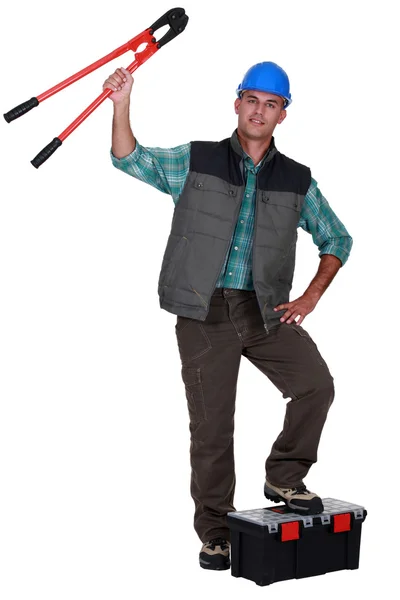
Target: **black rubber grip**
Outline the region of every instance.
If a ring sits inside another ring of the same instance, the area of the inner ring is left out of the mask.
[[[47,160],[57,149],[63,142],[57,137],[52,140],[52,142],[45,147],[30,163],[36,168],[37,168]]]
[[[18,118],[28,112],[35,107],[39,105],[38,99],[34,97],[29,100],[19,105],[13,109],[3,115],[5,119],[8,123]]]

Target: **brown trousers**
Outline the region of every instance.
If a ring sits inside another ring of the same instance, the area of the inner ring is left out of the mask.
[[[266,333],[255,292],[218,287],[212,296],[209,314],[204,322],[177,316],[176,333],[182,365],[182,377],[185,387],[190,419],[191,494],[195,504],[194,527],[202,543],[219,536],[229,539],[229,529],[226,522],[226,514],[235,510],[233,503],[235,484],[233,441],[235,401],[240,360],[243,355],[263,372],[280,391],[284,398],[291,398],[287,405],[283,428],[273,445],[265,464],[267,476],[271,483],[281,487],[293,487],[301,484],[312,464],[316,462],[318,445],[329,408],[334,398],[334,385],[332,376],[316,345],[304,328],[295,324],[279,323]]]

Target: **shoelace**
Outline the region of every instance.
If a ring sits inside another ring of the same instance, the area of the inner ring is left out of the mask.
[[[221,538],[216,538],[211,540],[206,544],[213,550],[215,550],[215,548],[218,544],[221,548],[221,550],[224,550],[228,548],[227,542],[225,539]]]
[[[309,494],[310,493],[307,489],[305,485],[303,485],[295,488],[291,488],[284,490],[286,493],[290,492],[292,496],[295,495]]]

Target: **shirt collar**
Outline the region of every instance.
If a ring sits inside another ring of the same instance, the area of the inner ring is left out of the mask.
[[[232,134],[231,139],[231,144],[234,151],[242,157],[246,166],[250,162],[245,159],[247,158],[252,159],[248,155],[243,149],[240,143],[237,133],[237,128]],[[260,169],[266,161],[267,162],[272,159],[272,158],[277,151],[275,144],[274,137],[272,136],[271,142],[269,147],[266,153],[258,165]]]

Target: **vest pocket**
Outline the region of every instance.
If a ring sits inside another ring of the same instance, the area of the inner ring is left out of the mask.
[[[297,212],[300,212],[302,204],[302,200],[304,196],[297,194],[293,192],[287,192],[263,191],[261,197],[262,202],[268,205],[281,207],[290,209]]]
[[[236,197],[238,190],[237,186],[230,184],[224,180],[218,177],[204,174],[198,174],[192,184],[192,187],[197,190],[207,192],[211,192]]]
[[[165,267],[164,274],[160,283],[160,286],[168,286],[173,279],[175,275],[178,266],[183,255],[184,250],[187,244],[188,240],[186,237],[182,236],[177,243],[168,262]]]

